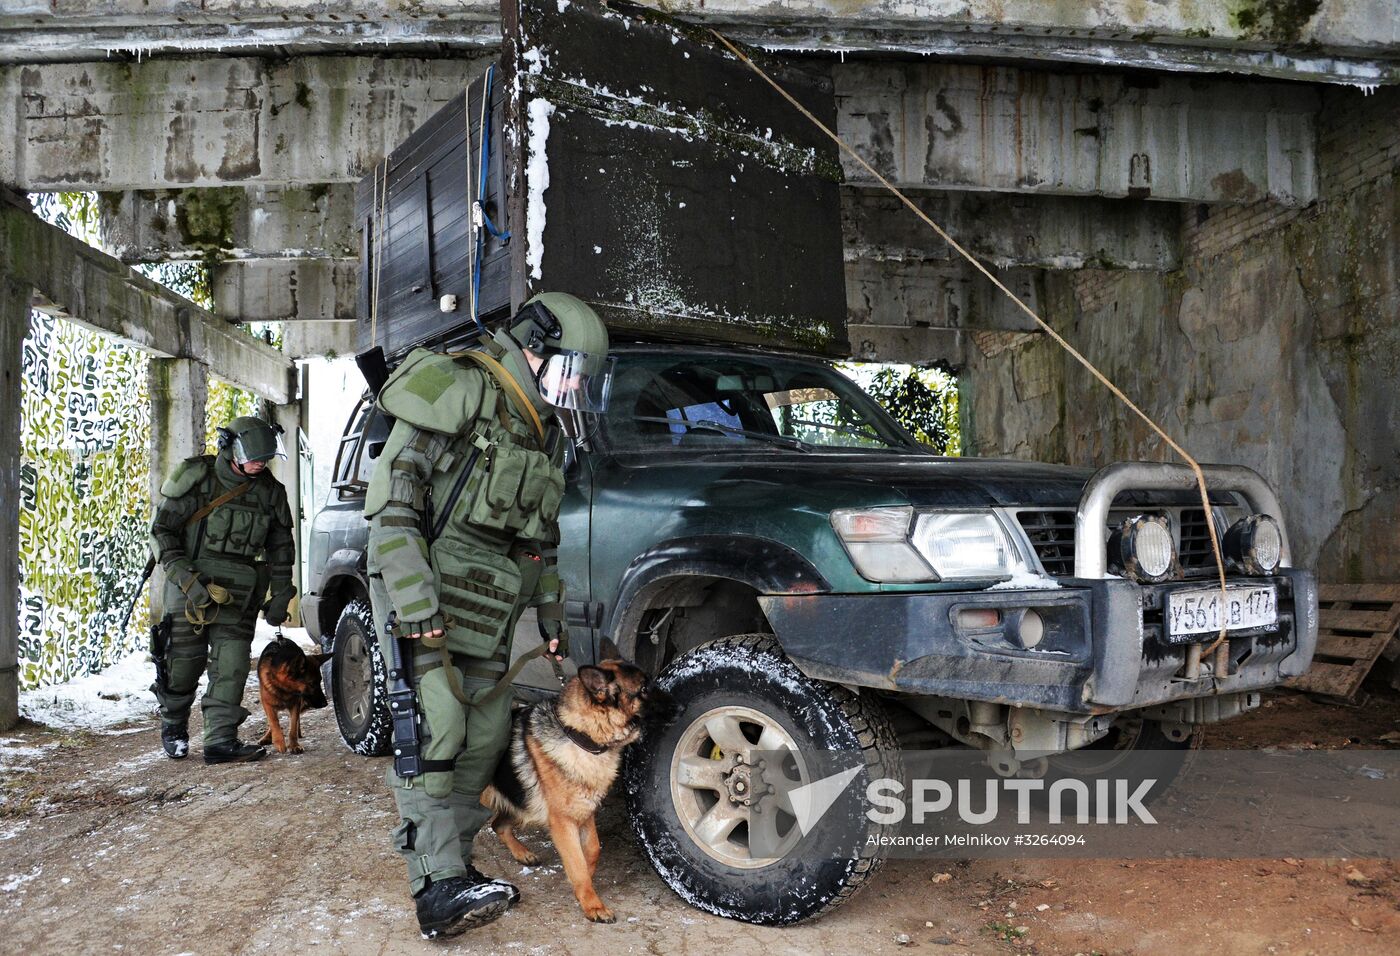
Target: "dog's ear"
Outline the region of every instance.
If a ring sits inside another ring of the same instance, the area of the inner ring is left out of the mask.
[[[609,637],[604,636],[601,641],[599,648],[599,660],[619,660],[623,659],[623,655],[613,641]]]
[[[585,689],[596,702],[603,703],[609,695],[610,686],[614,680],[612,674],[605,670],[587,664],[578,668],[578,676]]]

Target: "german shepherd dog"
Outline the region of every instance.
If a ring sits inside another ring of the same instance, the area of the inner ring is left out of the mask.
[[[494,814],[490,824],[517,862],[534,866],[540,859],[518,840],[513,830],[523,826],[547,826],[575,895],[587,919],[611,924],[616,918],[595,892],[593,878],[601,849],[594,815],[618,774],[623,749],[641,739],[645,730],[665,722],[675,714],[670,696],[652,684],[642,669],[624,660],[613,642],[603,639],[598,666],[581,666],[554,701],[537,703],[518,711],[514,717],[510,744],[481,800]]]
[[[330,656],[326,654],[306,655],[297,643],[280,635],[266,646],[258,661],[259,697],[268,721],[268,729],[259,741],[259,746],[272,742],[279,753],[300,754],[304,752],[300,742],[300,717],[304,709],[327,707],[327,699],[323,690],[320,666]],[[289,727],[285,738],[281,728],[279,714],[281,710],[289,711]]]

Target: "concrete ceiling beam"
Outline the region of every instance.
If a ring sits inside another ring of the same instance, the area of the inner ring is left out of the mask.
[[[1247,204],[1264,198],[1301,206],[1317,197],[1316,118],[1321,102],[1316,90],[1296,85],[1220,79],[1205,81],[1168,76],[1059,73],[1004,67],[935,63],[849,62],[833,67],[841,131],[877,170],[900,185],[1017,192]],[[871,175],[843,154],[848,182],[873,182]]]
[[[953,262],[880,260],[862,260],[846,263],[848,319],[851,325],[962,330],[1038,331],[1037,325],[969,264],[962,261]],[[1033,309],[1038,309],[1041,298],[1040,270],[1026,269],[993,270],[1001,281]]]
[[[484,70],[490,58],[452,59],[335,56],[286,59],[226,58],[0,67],[0,181],[29,191],[92,189],[111,191],[235,185],[275,186],[356,182],[401,141]]]
[[[231,322],[352,321],[356,316],[359,264],[357,259],[266,259],[234,261],[215,264],[211,269],[210,282],[216,313]]]
[[[291,360],[318,358],[332,359],[354,355],[357,349],[356,324],[352,321],[293,321],[282,324],[282,346],[284,354]]]
[[[158,358],[192,358],[207,366],[211,374],[280,405],[294,399],[293,367],[284,355],[251,336],[33,214],[22,197],[6,192],[0,195],[0,275],[37,290],[36,307],[124,341]]]
[[[1307,6],[1256,0],[1224,4],[1144,3],[1139,0],[1100,0],[1094,3],[1045,3],[1041,0],[914,0],[897,4],[872,0],[835,4],[822,0],[786,0],[781,4],[733,0],[643,0],[683,18],[726,31],[739,39],[775,50],[898,53],[1034,62],[1077,63],[1192,72],[1229,72],[1290,79],[1361,84],[1400,82],[1400,16],[1391,0],[1352,0]],[[340,52],[374,49],[398,53],[474,51],[499,43],[499,0],[418,0],[389,9],[380,0],[345,0],[331,8],[319,0],[217,0],[196,5],[184,0],[13,0],[0,15],[0,61],[51,62],[159,55]]]
[[[345,183],[295,187],[230,187],[112,192],[99,195],[102,245],[125,263],[277,258],[344,258],[358,255],[357,236],[353,223],[354,185]]]
[[[1177,77],[1052,73],[1011,68],[919,63],[852,62],[834,65],[841,132],[881,170],[907,186],[1245,204],[1265,197],[1296,205],[1316,197],[1315,117],[1321,105],[1313,87],[1222,79],[1188,81]],[[485,67],[486,60],[303,56],[292,60],[214,59],[0,68],[0,180],[30,191],[97,189],[114,191],[238,185],[268,188],[354,182]],[[852,183],[869,182],[870,176],[848,160],[846,173]],[[239,215],[239,211],[213,209],[213,222]]]
[[[925,190],[910,193],[911,200],[971,253],[1000,267],[1030,267],[1052,269],[1096,268],[1171,271],[1181,266],[1180,205],[1134,200]],[[958,254],[896,197],[878,186],[846,188],[843,192],[842,216],[847,260],[949,260]]]

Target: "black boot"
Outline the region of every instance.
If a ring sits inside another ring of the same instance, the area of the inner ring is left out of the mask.
[[[467,867],[468,871],[467,878],[480,883],[490,883],[503,888],[507,893],[508,902],[510,906],[516,905],[521,900],[521,892],[517,886],[501,878],[491,878],[486,876],[469,863]]]
[[[236,762],[249,762],[258,760],[266,754],[266,748],[250,744],[246,744],[235,739],[229,742],[217,744],[206,744],[204,748],[204,763],[209,764],[218,764]]]
[[[184,759],[187,755],[189,750],[187,725],[183,723],[177,724],[163,724],[161,730],[161,740],[165,754],[172,759]]]
[[[470,928],[490,922],[504,913],[510,906],[509,894],[503,886],[489,881],[480,881],[469,877],[451,877],[431,883],[415,897],[417,915],[423,937],[429,939],[457,935]]]

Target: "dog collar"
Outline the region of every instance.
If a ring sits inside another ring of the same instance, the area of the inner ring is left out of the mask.
[[[609,749],[607,745],[598,743],[586,735],[564,724],[560,720],[560,725],[570,740],[584,750],[592,754],[601,754]]]

